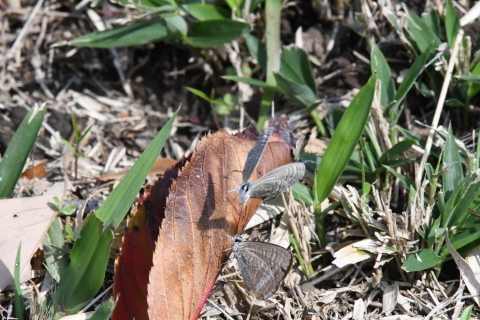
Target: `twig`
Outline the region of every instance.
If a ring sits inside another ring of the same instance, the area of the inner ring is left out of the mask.
[[[27,34],[31,27],[35,17],[43,4],[44,0],[38,0],[38,1],[33,9],[30,14],[20,33],[11,47],[6,56],[6,59],[10,59],[11,57],[15,56],[16,52],[19,48],[20,44],[22,43],[24,38]]]
[[[416,189],[418,190],[421,184],[423,178],[426,162],[430,153],[433,142],[433,136],[438,125],[443,108],[446,96],[452,76],[452,72],[454,67],[456,58],[459,50],[460,43],[464,33],[461,28],[457,34],[452,52],[445,77],[440,94],[431,127],[427,140],[424,153],[420,165],[419,170],[416,177]],[[428,211],[427,214],[429,216]]]

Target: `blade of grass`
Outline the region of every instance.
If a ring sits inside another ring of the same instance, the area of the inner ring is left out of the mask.
[[[451,126],[449,126],[447,139],[446,139],[444,152],[442,157],[444,166],[447,170],[443,176],[443,184],[444,188],[445,198],[448,199],[461,182],[464,176],[463,174],[462,161],[456,141],[452,131]]]
[[[349,161],[365,127],[370,111],[373,100],[376,82],[376,78],[374,74],[368,82],[359,92],[352,101],[350,105],[345,112],[336,129],[321,161],[318,167],[313,189],[315,205],[314,206],[314,212],[317,218],[317,225],[320,241],[322,248],[326,245],[325,240],[324,217],[321,208],[321,203],[326,199],[337,182]]]
[[[18,180],[29,155],[35,143],[39,131],[43,122],[45,114],[45,107],[43,106],[34,105],[25,117],[15,133],[4,154],[2,162],[0,164],[0,198],[7,198],[12,196],[16,184]]]
[[[111,193],[100,208],[97,210],[96,215],[104,224],[104,229],[111,225],[115,229],[123,219],[128,211],[143,183],[145,178],[159,154],[169,134],[172,125],[180,109],[179,107],[170,120],[165,125],[150,144],[128,173]]]
[[[368,82],[359,92],[352,101],[343,116],[335,131],[322,159],[319,165],[315,179],[315,184],[313,192],[316,205],[319,205],[330,193],[351,157],[352,154],[362,134],[369,116],[375,88],[376,77],[372,76]]]
[[[76,240],[74,245],[70,254],[70,264],[62,275],[55,296],[57,311],[72,314],[77,312],[83,308],[95,295],[102,286],[109,257],[110,249],[113,237],[113,232],[109,230],[103,232],[102,222],[97,218],[95,214],[90,214],[80,232],[80,238]]]
[[[14,274],[14,280],[15,302],[15,315],[18,320],[23,320],[24,318],[24,309],[25,311],[24,301],[22,293],[20,286],[20,268],[21,246],[21,241],[20,243],[17,252],[15,263]]]

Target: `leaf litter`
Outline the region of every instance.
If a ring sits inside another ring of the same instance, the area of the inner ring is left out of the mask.
[[[5,57],[21,57],[32,61],[32,65],[22,64],[13,60],[8,60],[8,72],[2,73],[2,110],[5,102],[12,111],[4,116],[13,122],[19,117],[16,113],[39,99],[57,98],[51,107],[50,117],[54,119],[66,111],[84,120],[82,127],[86,127],[95,122],[84,149],[88,159],[79,159],[78,168],[80,181],[67,181],[70,196],[90,199],[91,194],[96,202],[106,196],[113,183],[95,185],[96,178],[102,174],[124,170],[134,162],[143,148],[129,148],[128,152],[123,152],[115,144],[121,139],[127,140],[150,128],[147,121],[153,117],[160,123],[165,122],[169,114],[159,114],[154,105],[164,102],[143,103],[134,99],[130,94],[121,93],[105,86],[105,78],[98,82],[85,78],[84,74],[75,67],[61,69],[55,89],[41,83],[46,79],[36,76],[32,83],[38,83],[38,88],[32,93],[22,86],[34,72],[42,71],[38,59],[47,65],[47,54],[39,50],[41,42],[35,43],[27,38],[18,45],[1,49]],[[426,319],[439,318],[449,318],[446,312],[452,306],[458,307],[463,299],[469,299],[463,295],[464,284],[458,284],[461,280],[438,282],[434,275],[424,275],[435,285],[427,286],[425,282],[416,281],[412,283],[395,280],[395,275],[387,275],[386,285],[378,281],[388,269],[372,268],[373,264],[362,264],[335,271],[329,265],[314,272],[329,275],[313,291],[305,293],[295,289],[294,282],[287,281],[288,292],[281,290],[272,300],[285,318],[300,318],[304,314],[313,313],[323,319],[344,316],[359,318],[374,319],[412,319],[419,316],[418,310],[428,314]],[[362,201],[358,197],[357,208],[343,214],[360,218],[367,225],[378,226],[378,235],[367,234],[380,241],[389,237],[402,245],[401,256],[412,247],[413,239],[409,239],[409,232],[416,228],[404,228],[403,222],[388,211],[388,202],[376,201],[377,208],[372,209],[362,205]],[[73,172],[73,158],[67,154],[64,159],[59,159],[63,153],[58,137],[69,137],[67,121],[60,124],[41,137],[45,139],[37,144],[37,149],[42,150],[49,160],[45,170],[57,175],[63,171]],[[328,233],[330,240],[329,248],[335,248],[349,237],[365,237],[364,228],[357,228],[330,212],[328,217],[333,226]],[[397,305],[403,313],[389,316],[382,315],[380,310],[384,311],[384,305],[390,309],[395,297],[388,303],[379,303],[379,298],[387,292],[397,292],[386,289],[398,282]],[[76,13],[58,11],[53,7],[45,7],[38,12],[51,24],[68,19],[77,19]],[[252,239],[267,240],[276,228],[280,218],[266,222],[249,231]],[[91,57],[80,50],[75,58],[81,67],[98,69],[104,57]],[[166,149],[166,156],[178,159],[182,151],[194,147],[176,138],[171,140],[171,148]],[[313,251],[309,240],[300,242],[300,249],[312,262],[326,253]],[[5,13],[8,19],[26,20],[22,17],[36,9],[30,8]],[[206,127],[185,118],[181,121],[194,131],[205,132]],[[86,31],[67,28],[52,34],[48,42],[53,43],[61,38],[59,33],[69,29],[79,35]],[[223,302],[229,300],[235,303],[242,300],[232,288],[227,297],[217,298]],[[44,29],[40,28],[40,19],[36,20],[29,34],[45,36]],[[12,23],[12,32],[6,32],[4,39],[10,45],[15,38],[15,27]],[[84,87],[98,85],[102,90],[102,96],[90,91]],[[1,292],[2,307],[8,305],[8,294]],[[302,279],[302,274],[297,269],[291,272],[291,278]],[[2,125],[2,136],[6,137],[11,126]],[[62,57],[75,56],[75,52],[59,52]],[[407,226],[418,224],[418,220],[413,219],[405,222]],[[33,190],[26,181],[21,190]],[[142,225],[132,224],[127,230],[135,230]],[[263,313],[257,312],[267,318],[270,314],[268,309]],[[305,137],[311,131],[304,128]],[[300,223],[299,232],[306,226]],[[419,205],[418,212],[426,209]],[[152,207],[162,205],[150,203]],[[230,282],[225,287],[230,288]]]

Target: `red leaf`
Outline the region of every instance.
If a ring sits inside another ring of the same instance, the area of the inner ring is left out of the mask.
[[[153,260],[148,293],[149,319],[197,319],[221,269],[222,264],[227,258],[227,252],[233,240],[225,235],[233,236],[242,232],[248,221],[254,214],[262,201],[250,198],[245,207],[238,204],[238,192],[229,192],[237,187],[241,182],[241,174],[248,152],[254,145],[254,141],[238,138],[221,131],[201,140],[193,154],[172,184],[166,204],[165,217],[162,222]],[[291,162],[291,149],[278,134],[274,134],[250,181],[254,181],[262,175],[278,167]]]

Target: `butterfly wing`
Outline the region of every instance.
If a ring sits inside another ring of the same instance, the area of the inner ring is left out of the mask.
[[[235,244],[235,255],[244,281],[245,289],[259,299],[266,299],[276,292],[281,283],[288,273],[291,268],[293,261],[293,256],[291,252],[284,248],[273,244],[261,242],[250,242],[248,241]]]
[[[305,165],[299,161],[295,163],[291,163],[280,167],[269,172],[253,183],[249,191],[249,197],[267,200],[277,197],[284,192],[303,177],[305,173]]]
[[[243,183],[244,184],[249,180],[259,161],[264,151],[272,133],[273,133],[274,127],[268,127],[263,129],[257,139],[256,143],[252,149],[248,153],[244,168],[242,173]]]

